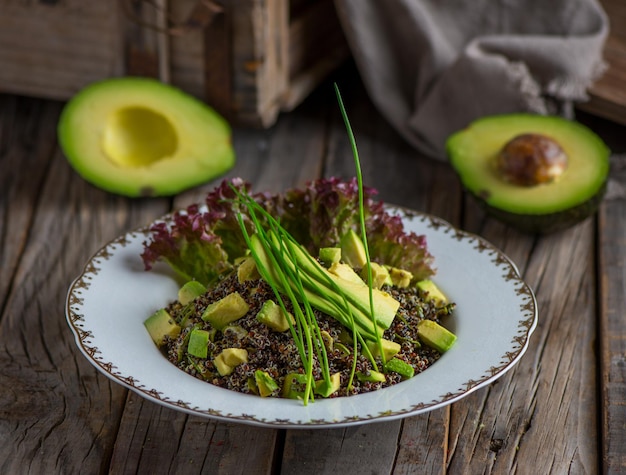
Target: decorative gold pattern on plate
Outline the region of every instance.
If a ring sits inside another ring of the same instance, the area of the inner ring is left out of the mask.
[[[442,219],[403,208],[393,207],[396,212],[407,219],[418,220],[431,228],[451,235],[457,241],[471,243],[477,252],[492,255],[494,265],[502,270],[502,276],[505,280],[515,282],[515,291],[518,296],[524,297],[525,302],[520,306],[521,318],[518,323],[519,332],[513,339],[514,348],[502,355],[500,366],[491,366],[480,379],[470,379],[454,392],[447,392],[429,403],[421,402],[398,411],[384,411],[363,416],[347,416],[341,419],[325,419],[297,420],[279,418],[268,420],[249,413],[234,414],[224,413],[220,409],[192,407],[188,402],[169,399],[156,389],[145,388],[137,378],[131,375],[122,375],[114,364],[103,360],[101,353],[92,343],[93,333],[83,329],[85,317],[81,312],[84,301],[81,293],[90,288],[91,281],[100,271],[102,260],[109,260],[114,254],[117,248],[127,246],[130,242],[129,237],[147,236],[149,227],[144,227],[117,238],[107,244],[95,254],[85,266],[83,272],[71,285],[66,302],[67,320],[77,339],[77,343],[92,362],[112,379],[125,385],[144,397],[157,400],[172,408],[210,417],[258,424],[266,426],[300,426],[304,427],[342,425],[375,421],[384,418],[409,416],[416,412],[442,405],[460,398],[472,390],[507,370],[519,357],[525,348],[537,317],[535,299],[531,289],[523,282],[517,269],[510,259],[488,242],[476,235],[457,229]],[[159,220],[167,220],[172,215],[166,215]]]

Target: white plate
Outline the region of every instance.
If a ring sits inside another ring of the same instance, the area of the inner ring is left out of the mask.
[[[146,228],[128,233],[107,244],[91,258],[81,275],[70,285],[66,305],[67,319],[80,349],[89,361],[106,376],[156,403],[194,415],[261,426],[303,428],[345,426],[406,417],[445,406],[494,381],[514,366],[526,350],[529,338],[537,323],[536,301],[532,291],[522,280],[516,267],[503,253],[481,238],[456,229],[438,218],[390,206],[391,211],[402,215],[406,230],[426,235],[429,249],[435,258],[436,282],[457,305],[454,315],[446,324],[459,336],[455,346],[423,373],[392,387],[357,396],[318,400],[305,406],[301,401],[247,395],[217,387],[188,375],[166,360],[153,343],[143,325],[143,321],[156,310],[176,298],[179,284],[163,264],[148,272],[144,271],[140,254],[149,235]]]

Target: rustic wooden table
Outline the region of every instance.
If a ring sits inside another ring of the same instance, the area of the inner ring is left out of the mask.
[[[62,103],[0,94],[0,473],[274,473],[297,474],[346,473],[541,473],[616,473],[626,471],[626,271],[626,200],[605,200],[598,215],[567,231],[542,237],[521,234],[485,216],[472,202],[467,200],[449,166],[420,157],[380,118],[352,72],[341,84],[359,144],[365,183],[378,189],[381,200],[437,215],[462,228],[483,236],[505,252],[516,263],[538,298],[539,322],[527,352],[516,367],[498,381],[445,408],[409,418],[338,429],[283,430],[212,421],[170,410],[141,398],[98,373],[78,351],[64,315],[67,288],[92,254],[108,241],[167,212],[201,200],[217,181],[171,199],[127,199],[108,194],[87,184],[72,171],[57,146],[55,129]],[[283,115],[271,130],[234,130],[238,164],[229,174],[252,181],[256,190],[280,191],[323,175],[353,176],[353,161],[330,83],[324,85],[296,111]],[[626,152],[626,128],[588,116],[582,117],[618,152]]]

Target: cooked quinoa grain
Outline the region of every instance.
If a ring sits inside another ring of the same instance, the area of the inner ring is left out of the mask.
[[[251,280],[240,284],[235,272],[185,306],[175,301],[166,308],[182,329],[177,338],[167,340],[164,350],[168,360],[185,372],[214,385],[243,393],[256,393],[255,371],[260,370],[267,372],[278,385],[272,396],[280,396],[287,375],[294,373],[304,373],[299,353],[289,330],[278,333],[257,320],[256,316],[264,302],[269,299],[276,301],[273,291],[263,280]],[[382,288],[400,302],[400,307],[392,324],[382,336],[401,345],[401,351],[395,356],[412,366],[416,374],[425,370],[441,356],[439,352],[419,343],[417,325],[420,320],[429,319],[436,321],[452,312],[455,304],[438,307],[431,302],[426,302],[417,287],[399,288],[388,286]],[[326,342],[330,374],[340,373],[341,388],[329,396],[334,397],[359,394],[384,388],[401,382],[403,377],[391,371],[384,374],[384,382],[362,381],[355,377],[349,390],[348,385],[354,359],[354,346],[351,340],[350,332],[329,316],[315,310],[320,330],[329,334],[331,338]],[[249,305],[249,312],[220,331],[200,318],[208,305],[234,292],[238,292]],[[247,361],[235,366],[230,374],[221,376],[213,358],[228,348],[239,348],[247,350]],[[211,336],[208,346],[209,357],[205,359],[190,355],[187,351],[189,336],[194,329],[207,330]],[[358,345],[356,371],[367,376],[374,369],[371,362],[362,354]],[[313,373],[316,380],[322,379],[321,367],[315,361]],[[382,372],[382,361],[377,357],[378,370]],[[292,308],[286,304],[287,309],[291,312]]]

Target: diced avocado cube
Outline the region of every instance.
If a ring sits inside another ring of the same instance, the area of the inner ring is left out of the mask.
[[[328,271],[338,277],[347,281],[355,283],[366,287],[366,283],[363,280],[354,270],[351,266],[345,263],[334,263],[329,267]]]
[[[337,247],[326,247],[324,248],[320,248],[319,253],[319,259],[326,267],[330,267],[332,264],[337,263],[341,260],[341,248]]]
[[[381,339],[381,345],[384,356],[384,360],[388,361],[400,351],[401,345],[395,342],[382,338]],[[372,341],[368,341],[367,345],[370,351],[374,357],[380,356],[380,352],[379,343]]]
[[[286,315],[282,308],[272,300],[266,300],[256,316],[257,320],[277,332],[283,332],[289,329],[289,321],[291,321],[292,325],[295,324],[295,320],[293,316],[288,313]]]
[[[216,328],[220,330],[230,323],[244,316],[249,310],[249,305],[238,292],[234,292],[221,299],[210,304],[203,313],[201,319],[210,323]]]
[[[237,273],[238,281],[241,283],[251,280],[256,280],[260,278],[260,275],[256,266],[256,262],[252,256],[248,256],[243,258],[241,262],[237,268]]]
[[[402,360],[396,358],[392,358],[387,362],[385,366],[385,370],[395,372],[402,376],[405,380],[414,376],[414,368],[410,365]]]
[[[371,262],[372,280],[372,287],[379,289],[386,284],[391,285],[392,281],[388,269],[384,266],[374,262]],[[361,271],[361,277],[366,284],[368,281],[368,276],[367,265]]]
[[[157,346],[161,346],[164,344],[167,337],[171,338],[175,338],[180,334],[181,328],[177,325],[168,312],[164,309],[159,309],[147,319],[143,322],[146,329]]]
[[[399,288],[405,288],[409,286],[411,281],[413,278],[413,274],[409,271],[402,269],[394,267],[388,266],[387,268],[389,273],[390,279],[393,285]]]
[[[374,370],[370,370],[369,373],[357,372],[356,375],[358,380],[364,382],[385,382],[386,380],[385,375],[382,373]]]
[[[426,279],[418,282],[417,287],[425,293],[425,300],[428,301],[434,300],[436,304],[445,305],[448,303],[448,300],[444,293],[437,287],[435,283],[431,280]]]
[[[226,348],[221,352],[222,358],[225,363],[230,366],[235,367],[243,363],[248,363],[248,350],[241,348]]]
[[[428,346],[437,350],[442,353],[448,351],[453,345],[457,339],[456,335],[434,321],[426,319],[419,322],[418,325],[418,336],[423,343]]]
[[[325,347],[327,351],[333,351],[334,345],[334,341],[330,333],[324,330],[320,331],[321,338]]]
[[[213,360],[214,364],[218,371],[221,376],[227,376],[231,374],[234,370],[234,366],[229,365],[224,361],[224,357],[223,353],[219,353]]]
[[[208,354],[208,344],[210,337],[210,335],[208,331],[200,329],[194,329],[190,333],[187,351],[192,355],[201,358],[207,358]]]
[[[365,249],[363,242],[354,230],[350,229],[340,240],[341,254],[342,261],[354,268],[358,268],[359,269],[365,266],[367,259]]]
[[[276,382],[267,372],[260,370],[256,370],[254,374],[256,383],[259,393],[260,397],[267,397],[271,395],[275,391],[279,388],[278,384]]]
[[[306,385],[307,378],[305,374],[297,373],[290,373],[285,377],[283,385],[282,393],[282,397],[292,399],[302,399],[305,393]]]
[[[182,305],[186,305],[192,301],[197,297],[205,293],[206,291],[206,287],[198,281],[189,281],[180,288],[178,292],[178,300]]]
[[[315,393],[323,397],[328,397],[332,394],[340,389],[340,373],[335,373],[330,376],[330,381],[321,380],[315,382]]]

